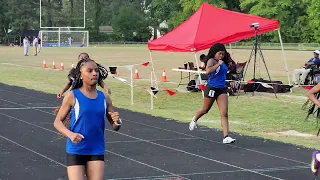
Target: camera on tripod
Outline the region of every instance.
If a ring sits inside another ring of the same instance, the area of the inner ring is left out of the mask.
[[[258,29],[259,25],[259,23],[252,23],[250,26],[251,28]]]

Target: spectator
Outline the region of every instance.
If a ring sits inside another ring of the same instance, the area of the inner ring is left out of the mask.
[[[293,72],[293,76],[292,80],[294,84],[304,84],[305,80],[309,73],[313,66],[314,68],[315,64],[318,68],[320,65],[320,61],[319,56],[320,52],[319,50],[315,50],[314,52],[313,50],[314,56],[314,57],[310,59],[310,60],[305,63],[305,67],[299,69],[295,69]],[[298,81],[299,79],[299,83]]]

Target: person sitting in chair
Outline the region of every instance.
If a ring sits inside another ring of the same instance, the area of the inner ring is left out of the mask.
[[[201,63],[200,64],[199,68],[201,71],[205,71],[206,67],[205,68],[206,56],[205,54],[201,54],[199,59]],[[199,74],[196,74],[194,77],[195,80],[198,81],[197,84],[200,83],[201,83],[199,78]],[[201,78],[203,81],[203,77],[206,78],[208,78],[203,74],[202,74]]]
[[[293,77],[292,79],[294,84],[304,84],[306,78],[311,70],[314,66],[319,67],[320,65],[320,60],[319,56],[320,52],[319,50],[315,50],[314,52],[313,50],[314,56],[314,58],[312,58],[308,61],[305,63],[305,67],[299,69],[295,69],[293,72]],[[299,79],[299,83],[298,81]]]
[[[228,68],[227,79],[230,80],[235,80],[235,78],[236,77],[232,76],[232,74],[236,74],[236,64],[233,59],[232,59],[230,54],[228,52],[226,53],[226,57],[228,60]]]
[[[201,63],[199,69],[204,70],[206,69],[205,64],[206,59],[206,55],[205,54],[201,54],[200,57],[200,61]]]

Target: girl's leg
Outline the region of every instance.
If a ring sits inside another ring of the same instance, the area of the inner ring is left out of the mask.
[[[212,106],[215,100],[216,99],[212,98],[204,97],[204,101],[203,106],[201,109],[199,109],[194,118],[195,122],[196,121],[202,117],[204,115],[208,113]]]
[[[223,143],[231,143],[235,142],[235,140],[228,136],[229,131],[228,114],[228,95],[223,93],[217,97],[217,104],[220,112],[221,120],[221,124],[223,131],[223,137],[224,135]]]
[[[191,131],[198,126],[197,125],[196,123],[198,120],[200,118],[210,110],[215,100],[215,98],[212,98],[204,97],[204,101],[203,106],[201,109],[199,109],[195,116],[193,118],[189,125],[189,130],[191,130]]]
[[[37,54],[37,45],[35,45],[34,47],[35,53],[35,57]]]
[[[104,161],[98,160],[96,161],[88,161],[87,164],[87,176],[88,180],[103,180],[104,178],[104,163],[105,165]]]
[[[69,180],[84,180],[85,168],[85,166],[80,165],[76,165],[74,166],[68,166],[67,168],[67,172]]]
[[[223,129],[223,133],[224,137],[227,136],[228,136],[229,129],[228,116],[228,98],[227,94],[222,94],[217,97],[217,104],[220,112],[221,120],[221,125]]]

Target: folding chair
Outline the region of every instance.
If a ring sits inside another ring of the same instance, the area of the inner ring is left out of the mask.
[[[231,84],[232,89],[237,91],[237,93],[240,88],[241,90],[240,86],[241,88],[241,82],[236,82],[238,81],[242,81],[243,79],[243,75],[245,68],[247,64],[247,61],[242,63],[237,62],[236,67],[236,73],[234,73],[230,74],[232,78],[233,84],[232,86]]]

